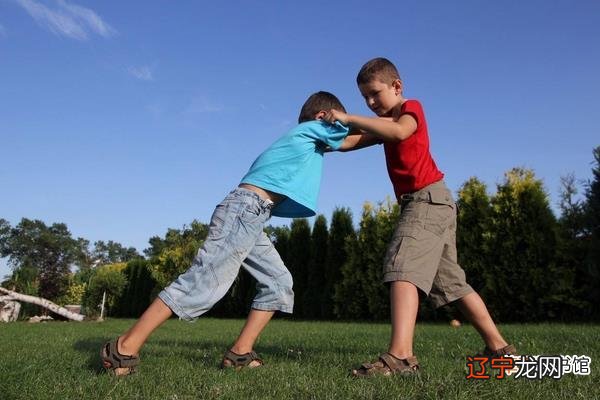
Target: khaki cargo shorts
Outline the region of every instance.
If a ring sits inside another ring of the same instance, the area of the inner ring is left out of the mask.
[[[411,194],[405,195],[400,199],[401,215],[393,237],[387,250],[384,265],[384,282],[400,281],[409,281],[431,298],[434,305],[439,307],[459,299],[473,291],[466,281],[465,274],[457,261],[456,238],[456,206],[448,189],[442,180]]]

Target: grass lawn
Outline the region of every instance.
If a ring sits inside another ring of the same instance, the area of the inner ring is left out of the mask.
[[[505,336],[515,343],[521,354],[568,355],[586,355],[592,357],[591,376],[566,375],[560,379],[545,378],[541,380],[515,379],[467,380],[466,355],[471,355],[482,347],[477,333],[469,325],[456,329],[444,324],[418,324],[414,349],[423,368],[419,377],[378,377],[366,380],[358,380],[347,377],[350,368],[375,357],[386,348],[390,329],[388,324],[305,322],[276,319],[267,327],[256,348],[267,364],[262,369],[235,371],[217,369],[223,353],[235,338],[243,324],[243,320],[224,320],[201,318],[195,324],[171,319],[152,336],[143,351],[141,368],[137,374],[124,378],[115,378],[101,371],[98,353],[102,343],[127,329],[133,321],[116,319],[103,322],[55,322],[36,324],[21,322],[0,325],[0,399],[247,399],[549,399],[600,399],[600,374],[597,367],[600,354],[600,329],[599,325],[519,324],[504,325],[500,327]]]

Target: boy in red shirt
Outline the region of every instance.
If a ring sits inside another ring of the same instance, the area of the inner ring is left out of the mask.
[[[375,375],[410,374],[419,371],[419,363],[413,352],[413,339],[419,301],[419,290],[430,297],[437,308],[453,301],[481,335],[486,345],[483,354],[489,356],[516,355],[515,347],[508,344],[500,334],[480,296],[467,284],[464,271],[458,264],[455,241],[456,229],[456,207],[451,194],[443,180],[443,174],[437,167],[430,153],[427,126],[422,106],[418,101],[405,99],[402,93],[402,82],[395,66],[386,58],[376,58],[364,64],[357,77],[358,87],[368,106],[378,117],[367,117],[347,114],[338,110],[329,110],[324,119],[332,123],[336,121],[362,131],[362,134],[348,136],[340,149],[344,151],[352,150],[383,142],[388,172],[398,201],[401,207],[401,215],[395,232],[386,254],[384,265],[384,282],[390,284],[392,335],[388,351],[382,354],[377,361],[366,363],[351,372],[354,376],[361,377]]]

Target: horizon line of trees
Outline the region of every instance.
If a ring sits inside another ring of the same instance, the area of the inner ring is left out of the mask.
[[[577,196],[580,188],[573,174],[561,178],[560,215],[555,216],[542,183],[531,170],[516,167],[507,172],[493,195],[488,193],[488,187],[474,176],[459,188],[457,199],[458,213],[457,243],[459,262],[466,272],[468,281],[483,297],[494,318],[499,321],[600,321],[600,310],[595,306],[600,300],[600,146],[593,150],[593,178],[583,185],[583,196]],[[14,227],[0,218],[0,257],[7,257],[14,273],[1,285],[28,294],[47,298],[60,304],[83,304],[86,315],[93,316],[99,312],[98,306],[104,292],[108,295],[107,309],[110,315],[117,317],[138,317],[163,287],[188,268],[207,235],[208,226],[195,220],[181,229],[168,229],[164,237],[152,237],[143,255],[114,241],[89,243],[86,239],[72,237],[65,224],[57,223],[48,226],[41,221],[24,218]],[[317,215],[311,228],[307,219],[294,219],[289,226],[265,228],[294,278],[295,304],[294,317],[307,319],[384,320],[389,318],[389,295],[386,286],[381,282],[383,257],[400,212],[397,204],[389,200],[375,205],[365,202],[359,224],[355,229],[352,213],[346,208],[336,208],[329,223],[324,215]],[[220,317],[241,317],[246,315],[255,292],[253,278],[242,269],[230,291],[208,314]],[[434,310],[428,302],[422,302],[418,318],[425,320],[439,320],[457,316],[451,307]],[[25,314],[35,312],[34,306],[24,306]]]

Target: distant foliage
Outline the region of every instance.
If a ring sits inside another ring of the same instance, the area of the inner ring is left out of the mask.
[[[460,186],[457,197],[458,215],[457,242],[459,262],[466,272],[468,281],[482,296],[497,321],[600,321],[600,213],[600,146],[593,150],[592,179],[584,183],[582,191],[573,175],[563,176],[558,218],[553,214],[544,185],[531,170],[519,167],[508,171],[494,194],[475,176]],[[73,239],[65,224],[46,225],[41,221],[24,219],[14,228],[5,219],[0,219],[0,256],[7,257],[14,273],[1,284],[27,294],[45,296],[62,304],[82,302],[88,315],[98,314],[103,292],[108,294],[107,309],[111,316],[138,317],[162,288],[191,266],[207,235],[208,225],[196,221],[179,229],[169,229],[163,237],[151,237],[143,259],[135,250],[111,241],[96,241],[92,249],[87,239]],[[384,255],[401,211],[395,201],[388,200],[376,206],[366,202],[357,228],[348,209],[340,207],[334,211],[329,226],[325,215],[316,216],[312,227],[307,219],[294,219],[289,226],[267,226],[265,230],[294,279],[295,303],[294,318],[361,320],[387,320],[389,316],[388,286],[381,282]],[[242,268],[229,292],[208,314],[221,317],[241,317],[246,315],[256,291],[254,279]],[[421,302],[419,318],[423,320],[445,319],[456,313],[451,307],[435,311],[428,302]]]
[[[307,301],[308,277],[308,267],[310,262],[311,252],[311,230],[307,219],[294,219],[291,224],[290,235],[287,258],[283,260],[293,277],[294,281],[293,289],[295,294],[294,311],[295,315],[302,318],[306,316],[308,310],[305,309],[305,302]]]
[[[127,284],[127,280],[123,272],[126,267],[126,263],[118,263],[103,266],[96,268],[83,297],[83,303],[84,313],[92,318],[100,314],[102,300],[104,293],[106,294],[105,305],[105,315],[112,315],[116,307],[118,299]]]
[[[335,306],[334,311],[337,317],[344,319],[383,319],[389,316],[389,301],[387,288],[382,281],[382,268],[387,245],[391,239],[399,213],[399,206],[389,200],[375,208],[367,202],[364,207],[359,229],[355,237],[348,236],[346,241],[347,261],[341,268],[341,279],[335,286]]]
[[[142,259],[135,259],[128,262],[123,271],[126,283],[122,291],[115,301],[114,316],[132,318],[138,318],[148,306],[153,299],[152,294],[156,285],[156,282],[152,275],[150,268],[151,266],[149,261]]]

